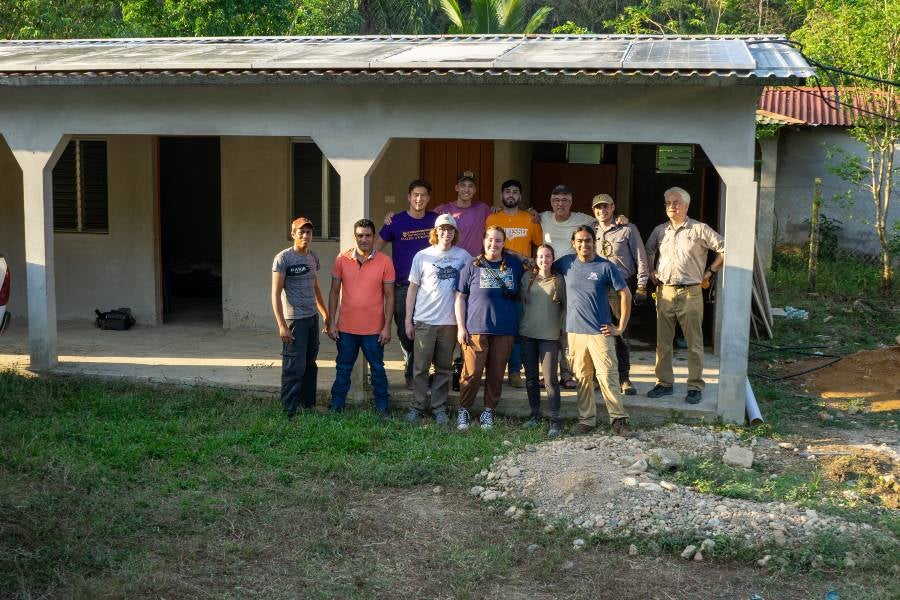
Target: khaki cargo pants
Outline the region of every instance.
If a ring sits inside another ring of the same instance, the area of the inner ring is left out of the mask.
[[[676,322],[680,325],[685,337],[688,353],[688,376],[687,389],[703,391],[705,384],[702,378],[704,351],[702,326],[703,312],[703,299],[701,286],[697,284],[692,286],[679,287],[662,284],[658,289],[656,306],[657,310],[657,335],[655,372],[657,384],[670,387],[674,385],[673,362],[673,344]]]
[[[582,334],[569,332],[568,337],[569,356],[573,374],[578,379],[577,402],[580,423],[590,426],[597,426],[596,405],[593,386],[594,375],[598,378],[610,421],[628,416],[623,407],[620,389],[618,382],[617,363],[615,352],[615,337],[598,334]]]

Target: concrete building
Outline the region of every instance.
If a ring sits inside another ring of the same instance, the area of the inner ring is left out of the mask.
[[[707,221],[725,234],[728,250],[709,335],[721,360],[717,414],[730,421],[743,420],[757,191],[754,175],[755,110],[763,84],[796,84],[813,72],[799,54],[777,37],[678,37],[556,36],[378,37],[0,42],[0,243],[14,274],[12,305],[27,306],[31,368],[46,371],[56,364],[57,319],[91,318],[94,308],[131,306],[141,323],[151,325],[192,318],[220,318],[223,328],[272,327],[268,295],[271,257],[288,243],[288,223],[295,214],[309,215],[317,225],[314,246],[323,260],[322,285],[327,290],[329,267],[339,248],[352,246],[352,222],[365,215],[379,222],[386,212],[405,209],[406,182],[423,175],[435,185],[434,204],[450,199],[455,172],[472,168],[479,178],[479,199],[491,203],[503,178],[522,178],[529,202],[544,209],[552,186],[563,180],[575,189],[575,209],[589,211],[589,200],[597,192],[610,192],[645,235],[664,218],[661,190],[677,184],[692,192],[691,216]]]
[[[792,87],[765,87],[757,111],[757,119],[760,123],[781,125],[774,136],[759,141],[760,156],[758,240],[762,263],[767,270],[771,265],[772,247],[776,243],[803,244],[808,241],[814,179],[822,179],[821,193],[825,201],[821,213],[829,219],[839,222],[838,243],[840,247],[858,253],[876,255],[880,254],[880,245],[871,223],[874,213],[871,196],[864,190],[854,187],[828,168],[839,161],[838,150],[849,156],[866,157],[866,147],[850,135],[849,130],[860,113],[856,98],[849,92],[837,96],[832,88]],[[900,219],[900,190],[895,189],[888,215],[888,229]]]

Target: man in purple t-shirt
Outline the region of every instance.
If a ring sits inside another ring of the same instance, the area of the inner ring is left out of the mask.
[[[409,183],[408,190],[409,210],[392,215],[390,222],[386,221],[374,243],[375,250],[381,251],[386,244],[392,243],[392,258],[396,276],[395,285],[395,302],[393,314],[404,359],[406,385],[407,389],[412,389],[413,341],[406,334],[405,324],[406,318],[406,297],[409,285],[408,279],[413,259],[416,253],[429,247],[429,234],[438,215],[434,212],[426,210],[432,189],[428,181],[416,179]]]

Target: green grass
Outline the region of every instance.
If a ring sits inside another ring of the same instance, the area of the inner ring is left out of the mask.
[[[469,598],[486,582],[527,575],[551,582],[571,555],[571,540],[587,533],[560,527],[549,533],[530,515],[515,524],[501,518],[506,502],[478,503],[477,526],[446,532],[447,523],[429,524],[429,516],[408,516],[395,502],[406,493],[436,506],[438,518],[450,509],[428,495],[435,484],[456,491],[441,502],[453,504],[468,498],[464,491],[492,458],[542,440],[542,432],[520,428],[518,422],[500,418],[494,432],[461,435],[431,426],[410,427],[398,420],[383,423],[369,411],[351,410],[339,416],[305,413],[287,422],[274,399],[250,398],[222,390],[156,387],[73,378],[32,378],[4,371],[0,375],[0,556],[0,596],[194,596],[200,588],[221,596],[242,595],[240,591],[216,586],[247,581],[248,589],[263,589],[265,581],[302,582],[301,588],[280,587],[281,595],[362,598],[395,594],[396,573],[373,567],[368,548],[390,543],[391,561],[398,560],[417,539],[405,540],[413,519],[425,519],[423,533],[432,539],[424,561],[446,574],[421,593]],[[824,509],[851,511],[850,507],[828,504],[827,488],[811,473],[784,474],[778,480],[708,462],[690,460],[675,478],[704,492],[754,500],[785,499]],[[670,555],[686,540],[678,536],[635,540],[590,538],[597,550],[621,555],[631,541],[648,550]],[[826,564],[785,553],[785,560],[801,572],[841,570],[843,542],[828,542],[821,551]],[[873,543],[859,552],[867,558],[861,572],[883,576],[875,565],[895,564],[886,553],[897,549]],[[723,539],[714,557],[752,564],[759,550]],[[854,518],[898,533],[900,526],[895,515],[857,510]],[[542,546],[537,555],[523,553],[530,542]],[[289,577],[276,569],[285,564],[295,565]],[[392,512],[382,524],[380,510]],[[214,575],[227,570],[227,580]]]
[[[772,306],[779,307],[790,305],[809,311],[809,320],[775,319],[774,339],[763,341],[765,345],[784,348],[809,347],[806,351],[845,356],[861,350],[897,344],[896,337],[900,330],[900,299],[896,287],[892,295],[884,296],[881,291],[880,269],[877,264],[852,256],[842,256],[840,260],[824,260],[819,263],[817,293],[807,294],[807,263],[797,248],[781,247],[774,252],[772,268],[767,277]],[[767,369],[769,363],[787,359],[802,360],[810,357],[790,351],[767,351],[759,346],[751,346],[750,370],[753,387],[767,421],[767,431],[776,435],[795,431],[799,423],[817,423],[823,427],[844,428],[855,426],[843,418],[821,422],[816,416],[826,408],[819,398],[804,391],[801,384],[803,378],[779,380],[768,379],[791,372]],[[879,413],[860,413],[854,417],[855,424],[880,427],[900,425],[900,415],[886,411]]]
[[[140,540],[167,534],[179,539],[202,536],[243,512],[259,519],[259,508],[287,503],[334,501],[332,496],[317,491],[309,482],[327,481],[356,488],[407,487],[424,484],[465,485],[497,455],[538,440],[540,433],[506,424],[502,418],[492,434],[455,435],[432,426],[411,427],[399,421],[381,422],[369,411],[350,410],[340,416],[305,414],[287,422],[274,399],[248,399],[229,392],[206,389],[172,389],[75,379],[29,378],[3,371],[0,382],[0,520],[14,523],[0,553],[0,589],[16,588],[24,577],[32,584],[49,585],[59,564],[82,576],[121,569],[140,552]]]

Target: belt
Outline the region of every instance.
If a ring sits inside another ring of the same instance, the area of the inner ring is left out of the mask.
[[[688,288],[701,285],[698,283],[694,283],[696,284],[662,284],[668,287],[670,287],[678,289]]]

